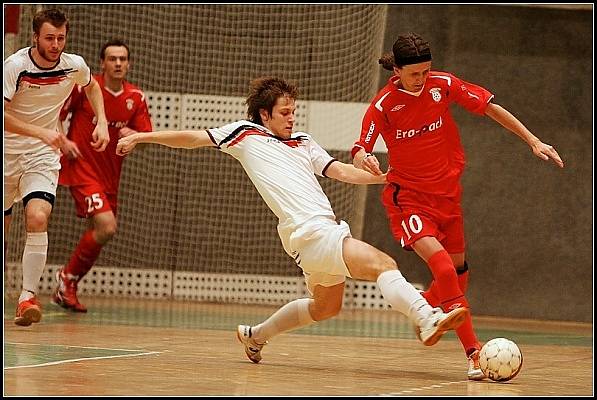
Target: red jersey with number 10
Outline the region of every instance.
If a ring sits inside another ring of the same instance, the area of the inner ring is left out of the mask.
[[[397,183],[402,187],[438,195],[455,195],[459,189],[459,180],[465,166],[465,158],[457,127],[450,113],[450,104],[457,103],[472,113],[483,115],[487,106],[493,95],[484,88],[464,81],[448,73],[431,71],[422,90],[418,95],[398,88],[396,84],[398,77],[392,77],[386,86],[380,90],[374,98],[363,119],[361,135],[353,149],[353,156],[361,148],[368,152],[372,151],[377,138],[381,134],[388,150],[389,166],[388,181]]]
[[[76,142],[83,156],[71,161],[64,156],[60,159],[62,167],[60,172],[59,181],[60,185],[71,186],[93,183],[98,183],[102,185],[106,193],[117,193],[121,172],[123,157],[116,154],[116,147],[119,137],[119,130],[125,126],[136,131],[152,131],[152,125],[144,93],[136,86],[128,82],[123,81],[123,88],[120,92],[115,93],[106,88],[102,75],[94,75],[102,90],[105,112],[107,118],[110,141],[104,152],[97,152],[91,147],[92,133],[96,125],[96,119],[94,111],[83,90],[80,86],[75,87],[69,98],[64,104],[60,117],[62,121],[72,111],[68,135],[70,139]]]

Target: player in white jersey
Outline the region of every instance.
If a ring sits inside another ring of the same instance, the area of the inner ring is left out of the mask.
[[[107,146],[109,138],[101,90],[97,83],[91,76],[90,70],[82,57],[64,52],[68,30],[68,18],[58,9],[49,9],[38,12],[33,19],[33,36],[34,46],[19,50],[4,61],[4,235],[5,241],[10,227],[12,207],[15,202],[23,201],[27,236],[22,259],[23,285],[16,312],[15,323],[24,327],[41,320],[41,306],[35,294],[46,263],[48,243],[47,228],[55,197],[58,177],[60,151],[76,156],[81,156],[78,147],[59,131],[59,111],[76,83],[83,85],[98,118],[91,140],[96,151],[103,151]]]
[[[323,176],[354,184],[377,184],[385,182],[385,176],[378,177],[332,158],[310,135],[302,132],[294,132],[296,87],[278,78],[259,78],[251,83],[251,90],[247,100],[249,121],[242,120],[219,128],[200,131],[170,131],[138,133],[119,139],[116,153],[126,155],[139,143],[154,143],[176,148],[193,148],[211,146],[231,155],[238,160],[269,207],[279,219],[278,230],[285,251],[293,258],[303,271],[311,297],[295,300],[283,306],[265,321],[255,326],[240,325],[237,329],[237,336],[244,346],[248,358],[257,364],[261,359],[261,348],[275,335],[333,317],[339,312],[343,303],[343,294],[346,277],[377,282],[383,295],[393,308],[405,314],[419,327],[420,338],[424,345],[434,345],[445,331],[459,326],[469,312],[464,309],[457,309],[445,314],[439,309],[433,309],[414,287],[401,275],[394,260],[374,247],[351,236],[349,226],[343,221],[338,223],[329,201],[318,182],[316,176]]]

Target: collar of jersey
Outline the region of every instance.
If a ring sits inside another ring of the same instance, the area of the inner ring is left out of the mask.
[[[264,132],[265,133],[274,138],[281,141],[295,140],[301,137],[305,137],[303,135],[299,135],[296,137],[291,137],[297,132],[292,132],[290,137],[286,139],[278,136],[274,134],[269,129],[264,126],[262,126],[257,124],[255,125],[250,125],[253,127]]]
[[[397,86],[397,81],[398,83],[399,79],[397,76],[394,76],[390,78],[390,82],[396,90],[412,96],[419,97],[425,88],[426,85],[423,86],[420,91],[417,92],[413,92],[402,89]]]
[[[42,67],[36,63],[33,57],[32,56],[32,51],[33,47],[29,47],[28,54],[29,57],[32,62],[38,69],[43,70],[50,70],[54,69],[59,65],[61,61],[61,56],[58,60],[54,66],[50,67]]]

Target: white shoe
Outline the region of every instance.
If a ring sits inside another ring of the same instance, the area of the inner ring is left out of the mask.
[[[479,358],[480,353],[479,350],[475,350],[468,358],[468,371],[467,375],[469,380],[474,380],[476,381],[485,379],[486,377],[480,367]]]
[[[243,325],[239,325],[237,328],[237,337],[239,341],[243,344],[245,348],[245,352],[247,356],[251,361],[255,363],[259,363],[262,359],[261,355],[261,351],[264,345],[268,343],[266,342],[262,344],[256,343],[254,339],[251,338],[252,334],[251,330],[251,326]]]
[[[449,330],[458,328],[465,320],[469,312],[466,308],[457,308],[445,314],[439,307],[436,307],[428,318],[422,322],[419,327],[418,337],[424,345],[431,346],[438,342],[444,333]]]

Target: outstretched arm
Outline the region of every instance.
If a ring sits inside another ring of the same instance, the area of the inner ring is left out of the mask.
[[[386,183],[386,174],[374,175],[366,171],[354,167],[353,165],[336,161],[331,164],[325,172],[326,176],[343,182],[355,184],[381,184]]]
[[[555,164],[562,168],[564,167],[564,164],[556,150],[551,145],[543,143],[541,140],[534,135],[514,116],[508,111],[502,107],[493,103],[489,103],[485,112],[485,114],[513,133],[517,135],[529,145],[536,156],[546,161],[551,159]]]
[[[215,145],[206,130],[199,131],[168,131],[146,132],[139,132],[120,138],[117,145],[116,153],[122,156],[131,152],[138,143],[151,143],[158,144],[174,148],[183,148],[190,149]]]

